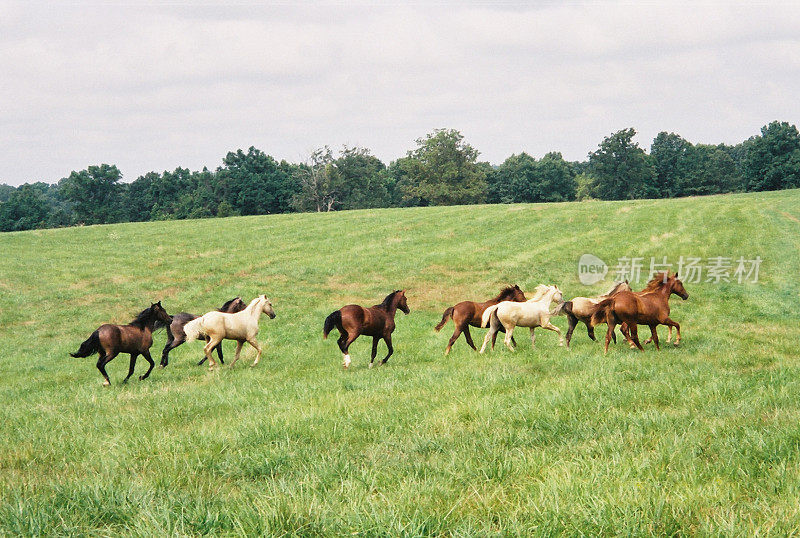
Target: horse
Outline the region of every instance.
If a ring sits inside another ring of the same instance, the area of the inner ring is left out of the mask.
[[[216,311],[212,311],[187,323],[184,327],[187,343],[203,336],[207,337],[204,352],[205,357],[209,362],[209,371],[213,370],[216,364],[211,354],[214,348],[221,343],[224,338],[238,341],[234,360],[230,365],[231,369],[239,359],[241,350],[245,342],[249,343],[258,352],[251,367],[256,366],[261,359],[262,349],[256,338],[259,328],[258,322],[262,313],[266,314],[270,319],[274,319],[276,315],[269,299],[262,294],[251,301],[244,310],[236,313],[227,313]]]
[[[440,331],[450,318],[455,326],[454,332],[449,341],[445,351],[445,357],[449,354],[453,345],[463,331],[467,343],[473,350],[477,351],[470,334],[469,326],[481,328],[481,317],[486,308],[506,300],[524,302],[526,297],[518,285],[504,287],[497,296],[482,303],[471,301],[463,301],[446,309],[443,314],[442,319],[434,328],[436,332]]]
[[[566,347],[569,348],[573,332],[579,322],[583,322],[586,326],[588,335],[592,341],[596,341],[593,327],[590,323],[594,305],[605,299],[610,297],[621,291],[633,291],[627,281],[616,282],[612,288],[605,294],[595,297],[575,297],[568,301],[561,303],[556,310],[554,314],[558,315],[563,312],[566,314],[568,321],[568,329],[565,337],[566,343]],[[615,333],[612,337],[616,343]]]
[[[385,364],[393,353],[393,348],[391,335],[395,328],[395,315],[398,308],[406,314],[410,312],[404,290],[395,290],[387,296],[380,304],[367,308],[353,304],[347,305],[333,312],[325,319],[323,329],[323,339],[327,339],[328,335],[334,327],[338,329],[340,336],[337,341],[340,349],[343,354],[343,368],[348,369],[351,363],[348,348],[361,334],[373,337],[371,359],[368,368],[372,368],[377,352],[378,341],[382,338],[386,343],[388,352],[380,364]]]
[[[184,325],[200,316],[185,312],[174,314],[172,323],[166,328],[168,337],[166,344],[162,352],[160,367],[163,368],[168,365],[168,354],[186,341],[186,335],[184,331]],[[239,296],[224,303],[218,310],[219,312],[234,313],[241,311],[247,306]],[[222,345],[221,342],[216,348],[220,363],[224,364]],[[197,364],[202,365],[206,360],[205,356]]]
[[[559,336],[559,345],[563,346],[563,339],[559,328],[549,322],[550,318],[554,314],[549,311],[550,302],[560,302],[563,295],[557,286],[538,285],[535,290],[534,297],[523,303],[505,301],[487,308],[482,315],[482,327],[491,326],[486,335],[480,352],[483,353],[489,341],[494,338],[501,325],[505,327],[506,333],[504,343],[509,350],[514,351],[511,342],[515,326],[529,327],[532,345],[535,345],[535,327],[541,327],[556,332]]]
[[[104,378],[103,386],[109,386],[110,382],[105,366],[120,353],[130,353],[130,363],[128,375],[123,382],[127,382],[134,372],[137,357],[141,354],[149,364],[147,372],[139,377],[140,381],[146,379],[150,374],[154,366],[149,350],[153,342],[152,333],[156,330],[170,324],[172,319],[163,308],[159,301],[141,312],[128,325],[103,324],[96,330],[80,346],[78,352],[70,353],[71,357],[82,358],[87,357],[97,352],[99,356],[96,366]]]
[[[656,327],[663,324],[675,328],[677,333],[674,345],[678,346],[681,340],[680,325],[669,318],[669,298],[673,293],[685,301],[689,296],[682,283],[675,275],[671,275],[667,272],[656,273],[646,289],[652,290],[635,293],[631,292],[621,292],[595,305],[591,320],[592,325],[596,325],[604,321],[609,324],[605,342],[604,354],[607,353],[611,333],[616,325],[622,323],[627,325],[629,334],[623,333],[628,341],[636,346],[640,351],[644,350],[638,339],[638,324],[648,325],[651,330],[651,335],[657,350],[660,349]]]

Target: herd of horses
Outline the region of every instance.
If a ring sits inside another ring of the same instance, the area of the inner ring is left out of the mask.
[[[480,353],[484,353],[489,342],[493,351],[498,332],[505,332],[504,343],[512,352],[517,347],[513,335],[516,327],[529,327],[531,342],[535,346],[535,328],[540,327],[558,334],[560,346],[569,346],[575,328],[579,322],[585,323],[589,338],[595,341],[594,326],[607,323],[604,350],[607,354],[610,341],[616,342],[615,330],[617,325],[632,349],[645,350],[638,337],[638,325],[647,325],[652,335],[644,344],[652,342],[660,349],[656,327],[663,324],[669,327],[667,342],[671,340],[673,327],[676,331],[675,346],[679,345],[681,338],[680,325],[669,317],[669,298],[674,294],[686,301],[688,294],[677,276],[668,272],[654,274],[643,291],[634,292],[627,282],[617,282],[608,293],[595,297],[575,297],[565,302],[558,286],[538,285],[529,300],[517,285],[505,287],[497,296],[484,302],[462,301],[446,309],[441,320],[434,328],[438,333],[451,318],[456,328],[445,349],[446,356],[461,334],[473,350],[478,351],[470,333],[470,327],[488,328]],[[256,338],[261,314],[275,319],[275,312],[269,299],[263,294],[246,304],[238,297],[227,302],[219,309],[200,316],[184,312],[170,316],[158,301],[141,312],[127,325],[104,324],[92,333],[71,356],[83,358],[98,353],[97,367],[104,379],[103,385],[111,385],[105,366],[120,353],[130,353],[130,366],[125,382],[133,375],[137,359],[141,355],[149,364],[149,368],[139,379],[146,379],[155,366],[150,353],[154,331],[164,327],[169,335],[161,357],[161,367],[167,367],[169,352],[185,342],[205,340],[204,355],[198,365],[208,361],[210,370],[217,366],[212,354],[216,350],[220,363],[224,364],[222,345],[224,339],[236,340],[237,346],[232,366],[238,361],[243,345],[248,342],[256,351],[253,367],[260,361],[262,349]],[[329,314],[323,323],[323,339],[335,328],[339,331],[338,345],[343,357],[343,368],[351,365],[349,346],[361,335],[373,337],[370,367],[374,364],[380,339],[385,341],[388,351],[380,364],[385,364],[393,353],[392,337],[397,309],[409,315],[405,290],[394,290],[379,304],[369,307],[350,304]],[[566,338],[562,337],[561,330],[550,322],[551,317],[565,314],[568,320]]]

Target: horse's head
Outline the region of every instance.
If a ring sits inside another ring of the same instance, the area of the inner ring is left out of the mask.
[[[558,287],[559,286],[550,286],[553,290],[553,294],[551,300],[551,302],[555,302],[560,303],[563,299],[563,295],[561,291]]]
[[[262,312],[266,314],[270,319],[274,319],[276,316],[271,301],[264,295],[259,296],[262,300]]]
[[[677,295],[684,300],[688,299],[689,295],[685,289],[681,281],[677,277],[676,275],[673,275],[668,278],[667,284],[669,285],[670,293]]]
[[[524,293],[517,284],[509,287],[504,290],[506,297],[503,299],[517,302],[524,302],[527,300]]]
[[[404,312],[406,315],[410,313],[410,310],[407,304],[407,299],[405,295],[405,290],[401,290],[396,294],[397,300],[397,308]]]
[[[224,304],[220,311],[227,313],[236,313],[241,311],[245,309],[247,305],[239,296],[229,301]]]
[[[166,311],[162,306],[160,301],[156,303],[152,303],[150,308],[151,314],[156,321],[168,325],[172,322],[173,318]]]

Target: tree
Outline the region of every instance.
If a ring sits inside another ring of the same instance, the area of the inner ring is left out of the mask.
[[[333,155],[330,147],[326,146],[313,152],[305,164],[295,170],[294,177],[300,188],[299,192],[293,197],[292,206],[299,211],[332,211],[335,205],[340,201],[342,196],[340,178],[335,168]]]
[[[526,153],[510,156],[492,175],[489,185],[490,199],[503,203],[534,202],[552,202],[574,200],[576,191],[575,174],[572,168],[557,151],[546,154],[544,158],[538,161]]]
[[[656,175],[655,186],[656,196],[665,198],[681,196],[684,183],[690,172],[693,148],[692,144],[677,134],[661,131],[652,142],[650,154],[653,160]]]
[[[477,164],[478,151],[464,141],[463,135],[455,129],[439,129],[416,141],[418,147],[396,162],[397,169],[395,173],[400,179],[398,186],[404,202],[416,205],[450,205],[479,203],[485,200],[487,187],[485,169]]]
[[[274,158],[251,146],[246,153],[240,149],[235,152],[229,152],[223,160],[224,166],[217,171],[223,198],[238,212],[243,215],[277,213],[289,212],[291,199],[298,191],[296,183],[292,180],[290,166],[286,161],[278,163]]]
[[[345,146],[337,159],[333,161],[334,171],[338,175],[336,182],[341,192],[339,202],[335,205],[335,209],[352,209],[382,207],[387,207],[390,203],[389,187],[390,179],[386,166],[381,160],[371,154],[370,150],[356,147],[352,148]]]
[[[50,206],[41,188],[36,185],[24,184],[13,191],[5,202],[0,203],[0,231],[15,231],[32,229],[46,226],[50,213]]]
[[[90,166],[85,170],[78,172],[73,171],[69,177],[62,179],[59,183],[60,191],[63,197],[74,204],[74,210],[77,220],[86,224],[94,224],[114,222],[126,220],[123,207],[123,199],[124,187],[119,183],[122,175],[115,165],[103,164],[99,166]]]
[[[595,179],[595,191],[600,198],[609,200],[634,199],[652,197],[656,195],[655,185],[656,173],[652,160],[632,139],[636,132],[632,127],[617,132],[604,139],[597,150],[589,154],[589,163],[590,173]]]
[[[753,138],[749,146],[744,165],[744,174],[747,191],[761,191],[800,187],[800,134],[797,127],[786,122],[775,121],[761,128],[761,136]]]

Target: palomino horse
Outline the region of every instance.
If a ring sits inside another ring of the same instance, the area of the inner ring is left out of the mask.
[[[184,311],[173,316],[173,321],[167,328],[168,340],[162,352],[162,356],[160,364],[162,368],[168,366],[168,354],[186,341],[186,335],[184,331],[184,326],[189,322],[200,317]],[[218,312],[233,313],[239,312],[247,306],[240,297],[236,297],[223,304]],[[216,348],[220,363],[224,364],[222,345],[220,342]],[[201,365],[207,360],[204,356],[197,364]]]
[[[187,342],[191,342],[204,334],[208,339],[204,347],[204,353],[209,362],[209,370],[213,370],[216,364],[212,356],[213,349],[225,339],[237,340],[237,345],[234,361],[230,365],[231,369],[239,359],[244,342],[248,343],[257,350],[257,355],[251,367],[256,366],[261,358],[262,348],[256,339],[259,329],[258,323],[262,313],[266,314],[272,319],[276,318],[271,302],[263,294],[251,301],[244,310],[236,313],[225,313],[217,311],[213,311],[187,323],[184,327]]]
[[[110,386],[110,381],[104,366],[120,353],[130,353],[130,363],[128,375],[123,382],[127,382],[134,372],[137,357],[141,354],[149,364],[147,372],[139,377],[140,380],[146,379],[150,374],[154,366],[149,350],[153,342],[152,334],[154,330],[169,325],[173,320],[162,307],[160,300],[138,314],[136,318],[126,325],[103,324],[84,341],[77,352],[69,354],[73,357],[87,357],[96,352],[99,356],[96,366],[104,378],[103,386]]]
[[[380,364],[385,364],[393,353],[393,349],[391,335],[395,328],[395,315],[398,308],[407,315],[409,311],[404,290],[396,290],[387,296],[382,303],[369,308],[353,304],[347,305],[329,315],[324,321],[323,336],[324,340],[335,326],[341,334],[337,341],[343,356],[343,367],[347,369],[352,361],[348,351],[349,347],[361,334],[373,337],[371,360],[368,367],[373,368],[373,363],[376,356],[378,343],[381,338],[386,342],[388,353]]]
[[[523,303],[505,301],[487,308],[482,315],[482,327],[489,325],[490,329],[486,335],[480,352],[483,353],[488,343],[498,331],[501,325],[505,327],[506,333],[504,343],[509,350],[514,351],[511,342],[515,326],[529,327],[532,345],[535,345],[535,327],[541,327],[556,332],[559,336],[559,345],[563,347],[563,339],[559,328],[549,322],[550,318],[553,314],[550,310],[550,303],[562,301],[562,294],[557,286],[540,285],[535,288],[534,297]]]
[[[605,294],[595,297],[575,297],[570,300],[560,304],[555,313],[559,315],[562,311],[566,314],[568,321],[568,329],[565,337],[567,349],[569,348],[573,332],[578,323],[582,322],[586,325],[588,335],[593,341],[597,341],[591,323],[591,316],[595,305],[603,300],[608,298],[621,291],[632,291],[627,281],[621,282],[616,282],[612,288]],[[615,341],[616,343],[616,336],[612,335]]]
[[[484,302],[463,301],[446,309],[443,314],[442,319],[435,327],[435,332],[441,330],[448,320],[452,318],[455,328],[454,332],[448,343],[445,352],[445,356],[449,354],[452,347],[462,332],[468,344],[473,350],[477,351],[470,334],[469,326],[481,327],[481,317],[486,308],[507,300],[519,302],[524,302],[526,297],[518,285],[506,287],[494,298]]]
[[[607,353],[609,342],[615,326],[622,323],[627,325],[628,331],[624,332],[626,338],[640,350],[644,351],[638,339],[638,324],[648,325],[651,330],[652,339],[658,349],[660,349],[656,327],[661,324],[676,328],[677,335],[674,345],[679,345],[681,338],[680,325],[669,318],[669,298],[673,293],[685,300],[689,297],[682,283],[677,277],[666,272],[662,272],[655,275],[647,287],[653,291],[633,292],[621,292],[597,304],[591,320],[592,326],[604,321],[609,324],[603,353]]]

